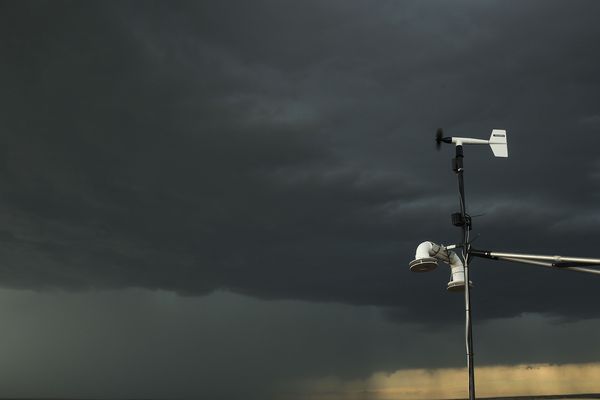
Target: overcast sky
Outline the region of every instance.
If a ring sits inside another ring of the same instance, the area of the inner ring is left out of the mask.
[[[329,1],[233,0],[192,2],[126,2],[0,1],[0,285],[0,322],[0,396],[194,398],[318,398],[319,389],[340,394],[347,380],[372,385],[374,373],[463,367],[463,297],[445,292],[448,275],[445,265],[430,274],[411,274],[407,265],[420,241],[457,242],[461,232],[451,225],[450,214],[458,210],[456,179],[451,169],[452,147],[435,150],[434,133],[441,126],[448,135],[488,138],[493,128],[508,130],[509,159],[496,159],[486,147],[465,148],[467,209],[474,217],[474,246],[492,250],[600,257],[600,84],[600,3],[593,1]],[[544,364],[595,365],[600,361],[597,334],[600,328],[599,281],[594,276],[479,260],[472,267],[476,366]],[[323,389],[323,378],[340,383]],[[378,390],[370,385],[364,399]]]

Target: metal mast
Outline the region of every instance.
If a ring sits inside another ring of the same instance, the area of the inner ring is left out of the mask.
[[[414,260],[409,263],[410,270],[414,272],[425,272],[433,270],[439,261],[449,264],[451,268],[451,280],[446,288],[450,291],[458,291],[464,287],[465,303],[465,334],[468,375],[469,400],[475,400],[475,390],[472,329],[469,268],[470,257],[478,257],[496,260],[500,260],[591,274],[600,275],[600,269],[591,267],[600,267],[600,258],[567,257],[556,255],[540,255],[472,249],[469,242],[469,232],[472,227],[471,218],[466,211],[466,205],[464,189],[463,145],[470,144],[489,144],[495,157],[508,157],[506,130],[493,129],[489,140],[460,137],[444,137],[442,129],[438,129],[436,136],[437,149],[442,143],[455,144],[456,154],[452,161],[453,171],[457,174],[459,192],[460,212],[452,214],[452,224],[462,228],[462,239],[460,243],[446,246],[427,241],[420,244],[417,248]],[[451,249],[462,248],[462,260]]]
[[[461,144],[456,144],[456,156],[453,160],[453,171],[457,174],[458,181],[460,208],[460,219],[453,215],[454,224],[462,227],[463,234],[462,241],[462,252],[464,268],[465,290],[465,329],[466,349],[468,376],[469,400],[475,400],[475,385],[473,355],[472,323],[471,316],[470,284],[469,275],[469,255],[470,251],[469,236],[469,231],[471,228],[471,220],[466,211],[466,205],[464,187],[463,148]]]

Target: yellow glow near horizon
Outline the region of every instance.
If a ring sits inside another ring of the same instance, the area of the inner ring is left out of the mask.
[[[346,400],[439,399],[462,398],[468,397],[466,392],[467,377],[465,368],[448,368],[446,369],[421,369],[399,370],[393,373],[376,373],[366,379],[349,381],[336,378],[325,378],[303,382],[300,398],[314,400]],[[487,366],[475,368],[477,395],[482,397],[584,393],[600,393],[600,363],[590,363],[588,364],[566,364],[562,365],[540,364],[505,366]]]

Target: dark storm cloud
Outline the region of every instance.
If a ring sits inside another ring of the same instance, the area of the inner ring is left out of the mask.
[[[454,177],[449,169],[451,149],[436,154],[431,139],[437,126],[447,127],[447,133],[485,137],[491,128],[509,129],[510,159],[493,161],[487,149],[467,149],[467,205],[475,218],[478,246],[530,252],[594,255],[597,231],[599,96],[596,3],[524,2],[517,7],[498,2],[376,2],[261,2],[242,2],[81,4],[72,2],[3,3],[0,77],[3,89],[0,98],[1,159],[3,284],[10,287],[86,289],[132,287],[160,288],[197,296],[222,288],[262,298],[289,298],[387,306],[403,318],[442,320],[462,299],[447,300],[441,275],[411,276],[406,265],[420,240],[451,242],[458,237],[447,215],[456,208]],[[574,318],[597,316],[594,279],[483,262],[474,274],[482,317],[510,316],[526,311],[556,313]]]

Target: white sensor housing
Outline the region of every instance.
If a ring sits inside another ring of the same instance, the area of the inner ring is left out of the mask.
[[[455,252],[451,251],[444,247],[429,241],[423,242],[417,247],[414,260],[409,263],[410,270],[413,272],[427,272],[437,268],[437,262],[441,261],[449,265],[451,269],[451,279],[447,286],[447,291],[463,291],[465,286],[464,271],[464,266],[461,260]]]

